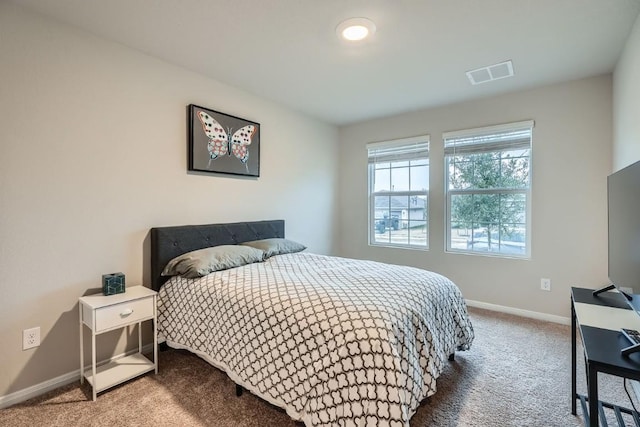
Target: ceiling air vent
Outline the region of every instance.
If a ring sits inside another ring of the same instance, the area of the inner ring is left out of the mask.
[[[513,66],[511,60],[508,61],[480,68],[466,72],[467,76],[472,84],[475,85],[492,81],[513,76]]]

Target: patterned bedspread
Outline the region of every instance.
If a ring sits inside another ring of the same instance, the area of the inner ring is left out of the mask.
[[[422,400],[436,392],[436,381],[451,353],[470,348],[474,335],[464,300],[457,286],[441,275],[415,268],[305,253],[273,256],[266,261],[214,273],[199,279],[172,278],[159,290],[159,336],[171,347],[188,349],[227,373],[232,380],[264,399],[286,410],[292,418],[304,421],[307,426],[406,426]]]

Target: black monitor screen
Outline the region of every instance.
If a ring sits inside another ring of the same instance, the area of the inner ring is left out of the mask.
[[[608,272],[610,281],[619,288],[623,287],[632,288],[635,293],[640,293],[640,161],[608,176]]]

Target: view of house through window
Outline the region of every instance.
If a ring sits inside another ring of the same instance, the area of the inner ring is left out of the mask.
[[[443,134],[445,149],[447,224],[447,251],[477,253],[503,256],[528,257],[530,253],[530,228],[529,213],[530,196],[531,140],[533,121],[510,124]]]
[[[427,249],[428,243],[429,139],[427,135],[426,136],[368,144],[369,176],[369,240],[371,245],[398,246]]]

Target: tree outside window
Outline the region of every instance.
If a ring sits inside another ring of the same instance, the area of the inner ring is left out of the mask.
[[[529,235],[530,166],[531,125],[524,129],[509,129],[507,125],[493,128],[464,131],[461,136],[445,134],[445,157],[447,176],[447,250],[451,252],[465,252],[514,257],[528,257],[530,252]]]

